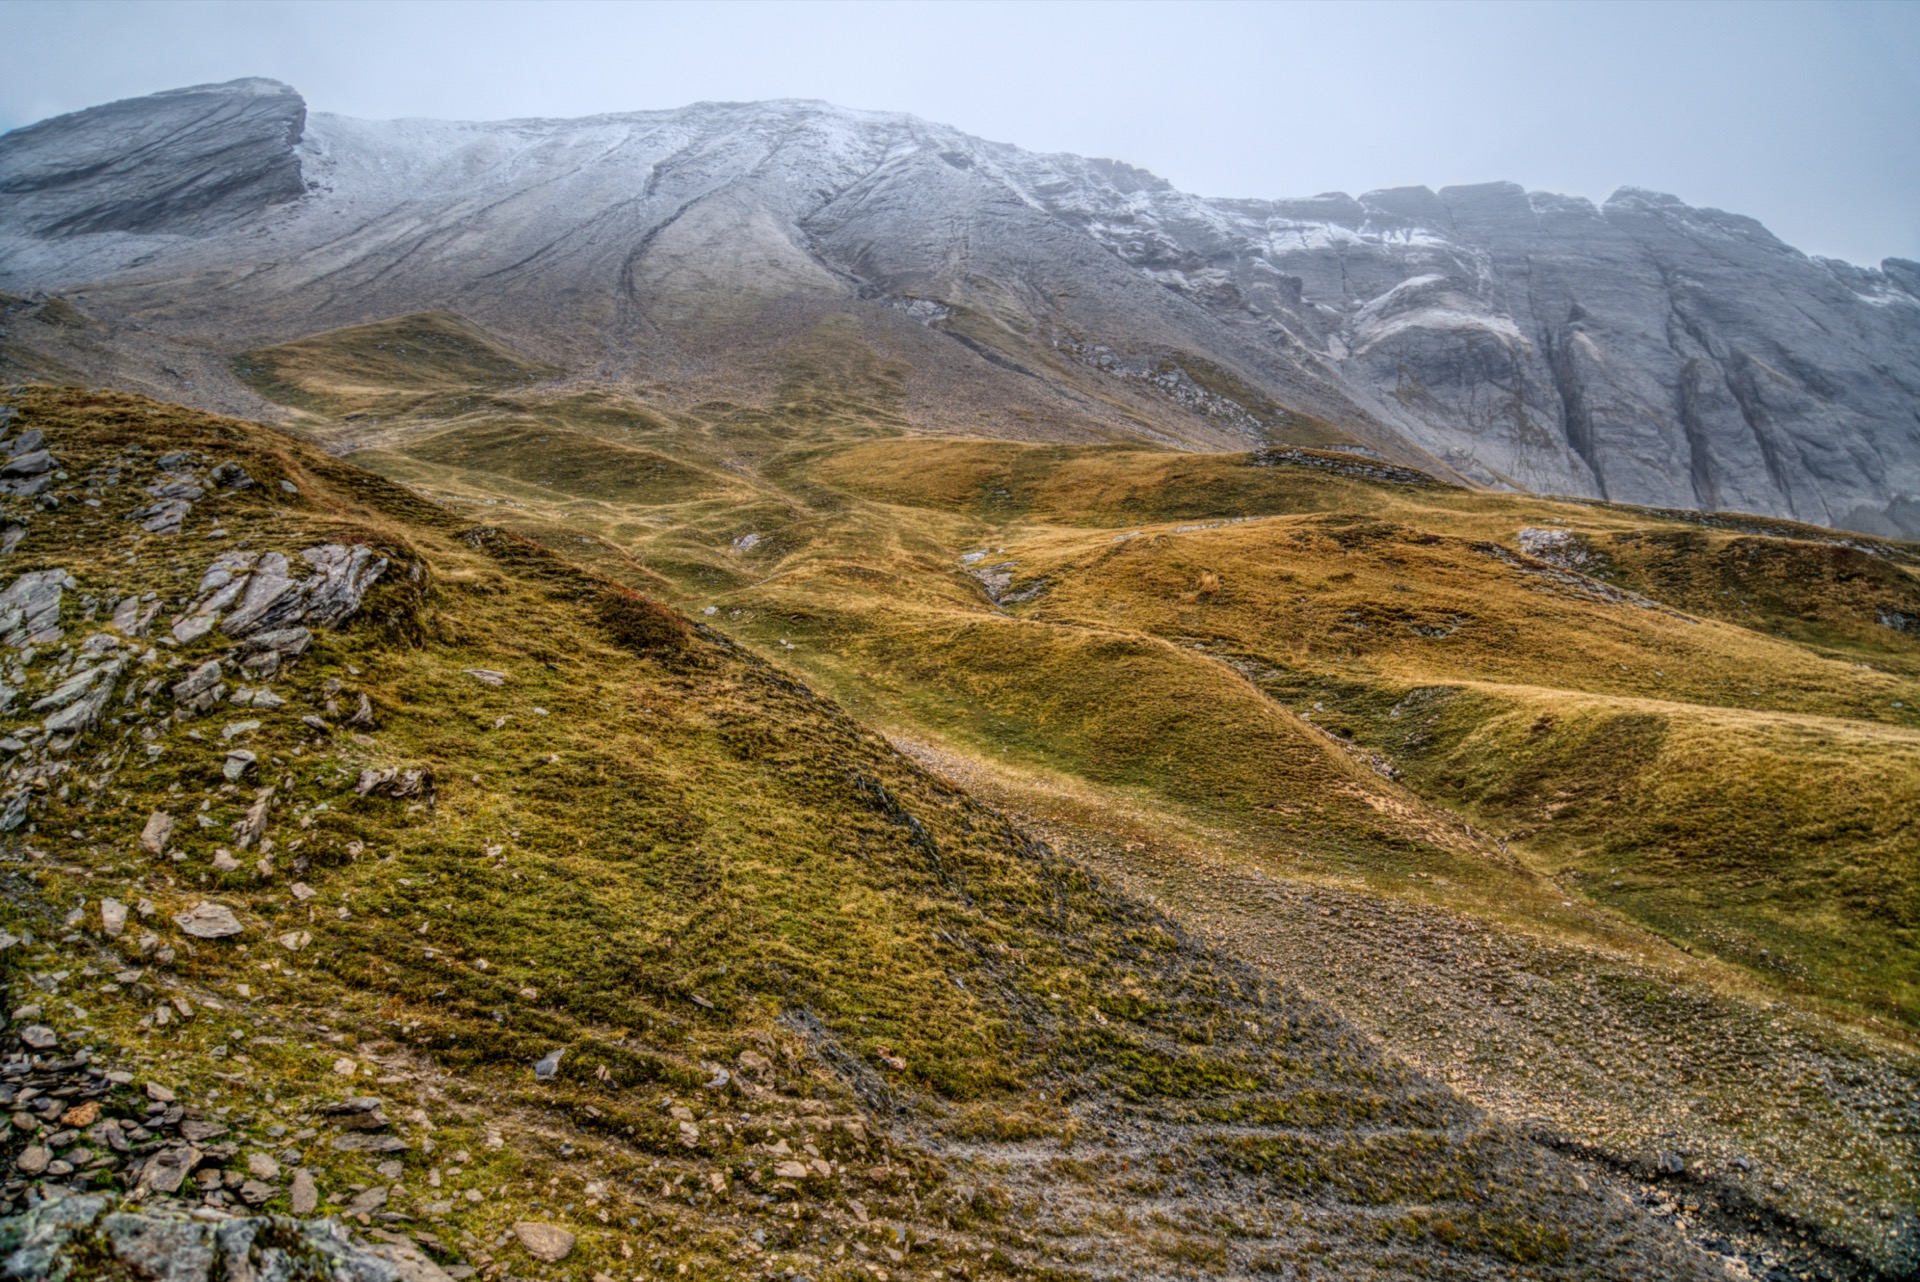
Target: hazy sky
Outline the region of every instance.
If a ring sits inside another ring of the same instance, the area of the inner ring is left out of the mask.
[[[905,111],[1031,149],[1121,157],[1204,195],[1267,197],[1507,179],[1600,200],[1621,184],[1648,187],[1759,218],[1796,247],[1868,264],[1890,255],[1920,259],[1920,3],[1523,4],[1519,3],[791,3],[238,3],[12,2],[0,6],[9,55],[0,86],[0,130],[115,98],[252,74],[291,82],[316,110],[371,117],[488,118],[573,115],[774,97],[823,98],[846,106]]]

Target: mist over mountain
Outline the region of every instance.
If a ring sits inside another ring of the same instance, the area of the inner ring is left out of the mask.
[[[875,353],[903,365],[908,422],[924,431],[1049,440],[1143,439],[1209,450],[1293,440],[1346,444],[1474,483],[1643,504],[1756,512],[1885,535],[1920,535],[1920,265],[1891,259],[1875,270],[1799,254],[1752,220],[1630,188],[1597,205],[1501,183],[1277,200],[1199,198],[1118,161],[1035,154],[912,118],[795,101],[712,105],[561,121],[363,121],[314,112],[285,84],[248,79],[109,104],[0,136],[0,290],[63,296],[96,324],[142,327],[104,347],[74,329],[12,329],[9,363],[26,372],[61,364],[218,409],[252,407],[224,365],[237,351],[427,309],[455,311],[520,350],[582,379],[648,383],[690,399],[753,395],[780,351],[832,315],[852,315]]]

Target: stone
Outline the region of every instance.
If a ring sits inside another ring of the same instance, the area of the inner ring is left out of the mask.
[[[139,521],[143,530],[149,533],[168,535],[181,533],[185,519],[191,512],[191,502],[183,498],[167,498],[138,509],[130,514],[130,519]]]
[[[253,769],[258,759],[256,754],[247,749],[230,750],[225,756],[223,767],[223,776],[230,782],[237,782]]]
[[[241,736],[250,734],[258,730],[262,724],[257,718],[230,723],[222,729],[222,738],[230,741]]]
[[[813,1173],[806,1163],[795,1160],[787,1160],[776,1164],[774,1171],[777,1178],[793,1180],[800,1180],[806,1178]]]
[[[505,673],[495,670],[470,668],[463,670],[466,674],[487,685],[497,687],[503,686],[507,678]]]
[[[441,1268],[412,1243],[395,1235],[391,1235],[391,1240],[370,1248],[371,1252],[390,1263],[394,1270],[397,1282],[453,1282],[453,1274]],[[471,1277],[470,1271],[461,1270],[460,1277]]]
[[[169,813],[164,811],[154,811],[139,836],[139,845],[150,855],[158,856],[162,854],[175,829],[175,821]]]
[[[261,556],[247,579],[244,594],[221,626],[228,636],[240,637],[298,616],[300,599],[304,594],[303,587],[288,575],[288,560],[283,554],[270,552]]]
[[[209,474],[209,478],[215,486],[227,489],[239,490],[251,488],[255,483],[252,477],[236,462],[226,461],[213,468]]]
[[[244,928],[230,908],[210,901],[197,904],[192,908],[175,916],[174,920],[183,932],[196,938],[207,939],[225,938],[243,933]]]
[[[339,1152],[376,1154],[383,1153],[399,1153],[408,1151],[409,1147],[403,1140],[390,1134],[352,1133],[334,1137],[330,1144],[331,1149]]]
[[[0,465],[0,477],[29,477],[41,475],[53,469],[54,461],[49,452],[42,448],[17,455]]]
[[[551,1081],[556,1077],[564,1049],[556,1049],[536,1062],[533,1067],[534,1076],[540,1081]]]
[[[238,871],[242,866],[230,852],[224,848],[217,848],[214,854],[213,865],[215,871],[224,873]]]
[[[325,627],[335,627],[357,610],[366,591],[381,577],[389,563],[363,545],[328,544],[303,550],[299,555],[318,571],[318,584],[310,580],[307,621]]]
[[[175,1101],[176,1095],[171,1089],[156,1082],[148,1081],[143,1088],[148,1099],[158,1103],[169,1104]]]
[[[389,1190],[384,1186],[373,1186],[355,1195],[344,1209],[348,1215],[368,1215],[386,1205],[389,1198]]]
[[[125,666],[124,660],[117,660],[97,667],[90,675],[94,678],[86,694],[46,718],[43,727],[50,735],[76,734],[90,728],[99,717],[114,692],[115,685]]]
[[[160,1193],[169,1194],[176,1193],[202,1159],[201,1151],[186,1144],[164,1149],[150,1157],[142,1167],[139,1184]]]
[[[264,835],[274,794],[271,788],[261,792],[244,816],[234,824],[233,828],[238,846],[243,850],[248,849]]]
[[[229,1134],[228,1128],[220,1123],[202,1119],[187,1119],[179,1123],[178,1130],[181,1137],[193,1144],[200,1145]]]
[[[367,767],[362,770],[356,784],[356,793],[361,796],[380,795],[398,799],[421,796],[431,798],[433,791],[433,777],[431,771],[390,766],[382,768]]]
[[[249,1154],[246,1160],[247,1172],[256,1179],[271,1182],[279,1180],[282,1172],[279,1162],[269,1154],[257,1151]]]
[[[78,1129],[90,1126],[100,1118],[101,1106],[99,1100],[88,1100],[67,1110],[59,1119],[63,1126]]]
[[[276,1196],[278,1190],[273,1185],[257,1179],[246,1179],[242,1183],[237,1191],[240,1201],[251,1206],[262,1205]]]
[[[58,638],[58,623],[64,591],[76,583],[63,568],[21,574],[0,596],[0,640],[13,647],[27,642],[50,644]]]
[[[220,660],[215,659],[204,662],[192,670],[189,675],[170,687],[170,692],[176,703],[190,711],[203,711],[215,705],[224,697],[225,689],[221,683],[222,669]]]
[[[15,1159],[14,1166],[23,1176],[36,1177],[44,1173],[52,1160],[51,1149],[41,1145],[31,1145],[22,1150]]]
[[[538,1261],[551,1264],[560,1262],[567,1258],[574,1249],[576,1238],[573,1233],[557,1225],[535,1221],[521,1221],[514,1223],[512,1231],[525,1251]]]
[[[391,1123],[383,1111],[383,1101],[377,1096],[354,1097],[337,1104],[327,1105],[318,1110],[319,1114],[341,1130],[366,1131],[384,1129]],[[335,1071],[339,1073],[341,1064],[353,1064],[352,1060],[344,1059],[335,1063]]]
[[[767,1072],[772,1066],[772,1061],[765,1056],[750,1049],[741,1052],[737,1058],[738,1065],[745,1071],[757,1074]]]
[[[30,1024],[19,1031],[18,1035],[22,1043],[32,1050],[43,1051],[54,1049],[58,1044],[58,1037],[51,1028],[40,1024]]]
[[[312,1215],[319,1205],[319,1194],[313,1172],[302,1167],[294,1172],[289,1191],[290,1208],[293,1214],[303,1216]]]

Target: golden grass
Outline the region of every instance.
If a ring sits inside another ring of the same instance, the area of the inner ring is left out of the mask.
[[[789,349],[776,391],[764,406],[715,405],[669,412],[616,397],[521,393],[366,461],[437,493],[496,501],[488,516],[564,545],[570,529],[653,574],[713,622],[823,682],[864,718],[1013,764],[1058,771],[1197,823],[1294,868],[1375,877],[1401,863],[1447,865],[1494,910],[1505,883],[1580,871],[1589,901],[1737,964],[1752,981],[1915,1022],[1913,940],[1899,921],[1917,885],[1899,809],[1912,790],[1911,731],[1920,724],[1920,637],[1886,623],[1920,615],[1913,549],[1844,543],[1804,526],[1462,491],[1340,452],[1198,455],[1125,446],[1049,446],[911,436],[900,412],[898,372],[828,324]],[[968,571],[1006,562],[1022,603],[997,610]],[[1566,536],[1560,565],[1519,553],[1525,527]],[[1616,801],[1538,817],[1565,788],[1599,787]],[[1507,839],[1506,855],[1491,857],[1461,835],[1467,822]],[[1660,877],[1610,886],[1630,852]],[[1408,699],[1431,701],[1425,735],[1409,733]],[[1554,748],[1591,722],[1592,755]],[[1560,737],[1531,728],[1549,714],[1565,727]]]

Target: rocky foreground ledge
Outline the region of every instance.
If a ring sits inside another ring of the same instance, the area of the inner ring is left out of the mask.
[[[62,1197],[0,1222],[0,1277],[21,1282],[101,1282],[120,1278],[154,1282],[440,1282],[449,1276],[409,1245],[359,1243],[340,1222],[327,1219],[301,1220],[279,1215],[230,1216],[215,1209],[136,1209],[116,1207],[116,1199],[100,1193]]]

